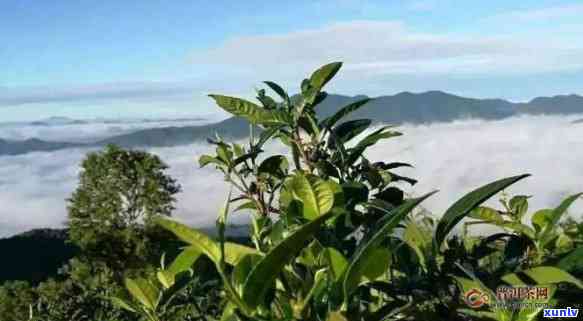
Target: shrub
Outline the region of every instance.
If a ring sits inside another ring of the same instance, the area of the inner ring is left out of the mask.
[[[567,271],[581,266],[581,248],[562,247],[563,232],[554,228],[565,210],[580,194],[570,197],[557,207],[533,216],[534,230],[523,223],[527,208],[527,197],[517,196],[506,203],[504,212],[480,206],[494,195],[529,175],[519,175],[498,180],[473,190],[452,204],[438,221],[415,211],[432,193],[417,197],[407,197],[399,184],[415,184],[415,180],[398,174],[398,169],[411,165],[396,161],[371,161],[366,156],[367,149],[383,140],[401,136],[391,125],[374,128],[370,119],[345,120],[350,113],[366,106],[368,98],[341,108],[332,116],[320,120],[317,113],[318,104],[327,96],[323,89],[341,67],[341,63],[331,63],[320,68],[301,83],[301,93],[293,97],[273,81],[264,83],[280,97],[278,102],[262,89],[257,92],[258,104],[243,99],[219,95],[210,95],[220,107],[236,116],[245,118],[250,124],[250,139],[247,145],[225,142],[219,137],[209,140],[216,148],[215,155],[202,155],[200,166],[215,166],[233,188],[217,218],[218,238],[214,239],[196,230],[164,217],[156,217],[155,222],[180,238],[187,246],[172,264],[159,270],[154,278],[126,278],[125,284],[132,298],[113,298],[114,302],[127,310],[138,313],[153,321],[161,319],[171,294],[195,275],[190,268],[202,255],[213,262],[222,282],[223,299],[221,320],[463,320],[471,319],[533,320],[539,311],[505,310],[491,303],[478,310],[471,310],[464,301],[464,292],[477,291],[495,301],[494,288],[503,284],[515,286],[530,284],[549,287],[549,294],[556,302],[564,291],[555,285],[568,284],[580,294],[583,284]],[[241,210],[251,211],[251,247],[227,241],[224,234],[230,214]],[[472,218],[497,225],[507,231],[486,237],[466,235],[451,237],[453,231],[462,220]],[[289,155],[265,155],[264,145],[274,139],[288,147]],[[562,264],[551,262],[551,258],[561,259]]]

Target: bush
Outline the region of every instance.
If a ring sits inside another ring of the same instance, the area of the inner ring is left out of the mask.
[[[367,105],[368,98],[344,107],[330,117],[319,119],[316,112],[318,104],[327,96],[323,89],[340,68],[342,63],[331,63],[320,68],[302,82],[300,95],[291,98],[276,82],[264,82],[280,97],[279,102],[259,89],[257,97],[260,105],[243,99],[219,95],[210,95],[220,107],[234,115],[245,118],[251,124],[249,145],[225,142],[219,137],[209,140],[216,148],[216,154],[201,156],[200,166],[215,166],[233,188],[217,218],[219,236],[216,240],[196,230],[164,217],[156,217],[155,222],[180,238],[187,246],[171,265],[161,267],[155,276],[147,278],[126,278],[125,285],[131,297],[111,299],[119,306],[153,321],[159,320],[171,302],[173,293],[183,287],[195,276],[190,267],[202,256],[213,262],[222,282],[221,320],[466,320],[471,319],[534,320],[540,311],[510,310],[497,307],[496,287],[501,285],[522,286],[529,284],[548,288],[552,303],[562,303],[567,290],[580,296],[583,283],[568,272],[583,266],[581,248],[574,248],[575,240],[581,239],[580,230],[569,229],[570,234],[556,226],[570,204],[579,198],[580,194],[569,197],[556,208],[535,212],[531,227],[524,222],[529,197],[517,196],[503,202],[503,211],[480,206],[500,191],[529,176],[522,175],[501,179],[474,190],[454,202],[436,222],[417,208],[433,193],[413,198],[406,196],[399,184],[415,184],[416,180],[398,174],[398,169],[410,165],[396,161],[370,161],[365,151],[382,140],[401,136],[392,126],[371,128],[373,122],[368,119],[343,120],[351,113]],[[230,213],[241,210],[251,211],[251,247],[227,241],[224,235]],[[477,219],[483,224],[494,224],[505,231],[485,237],[474,236],[468,233],[451,237],[454,228],[464,219]],[[265,155],[263,145],[272,140],[278,140],[289,148],[289,155]],[[477,302],[472,294],[490,299],[489,304],[468,306]]]

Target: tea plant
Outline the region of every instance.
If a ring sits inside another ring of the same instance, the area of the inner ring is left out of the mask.
[[[232,190],[217,220],[218,238],[214,239],[195,229],[161,216],[154,219],[155,223],[172,232],[188,246],[175,262],[185,268],[204,255],[213,262],[221,278],[224,303],[220,320],[387,320],[400,319],[423,320],[462,320],[470,318],[517,319],[515,314],[468,310],[460,296],[470,287],[491,293],[489,285],[525,283],[520,276],[526,274],[534,283],[555,284],[567,282],[581,288],[580,280],[558,267],[542,266],[557,244],[563,244],[567,234],[554,228],[565,208],[580,195],[573,196],[555,210],[539,212],[533,216],[534,230],[521,223],[527,208],[526,197],[515,198],[505,203],[505,213],[480,206],[494,195],[529,175],[522,175],[501,179],[476,189],[452,204],[437,222],[428,217],[412,215],[415,209],[434,192],[418,197],[407,197],[400,184],[415,184],[416,180],[398,174],[398,169],[412,165],[396,161],[371,161],[366,154],[367,150],[382,140],[401,136],[392,126],[375,127],[371,119],[350,119],[350,113],[367,106],[368,98],[354,102],[323,119],[318,116],[318,106],[326,97],[325,86],[341,68],[341,63],[331,63],[320,68],[302,82],[300,94],[292,97],[276,83],[267,80],[264,84],[278,96],[278,101],[262,89],[257,92],[257,103],[234,97],[210,95],[221,109],[250,122],[249,144],[229,143],[218,137],[208,141],[215,146],[215,155],[202,155],[199,161],[201,166],[213,166],[223,173]],[[155,321],[177,274],[164,270],[158,272],[156,287],[154,281],[126,279],[126,284],[135,299],[130,303],[118,303],[127,309],[142,313],[148,320]],[[229,216],[242,209],[251,213],[251,247],[225,241],[225,231]],[[458,224],[467,217],[480,219],[485,223],[496,224],[511,233],[483,238],[450,236]],[[509,264],[515,257],[504,258],[502,268],[487,266],[499,262],[496,258],[485,258],[499,250],[487,244],[502,241],[510,254],[526,238],[527,249],[534,251],[533,260]],[[263,149],[272,141],[281,143],[290,150],[286,155],[269,154]],[[567,264],[581,265],[581,252],[565,249]]]

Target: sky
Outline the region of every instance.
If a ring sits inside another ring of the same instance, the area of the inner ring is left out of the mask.
[[[388,95],[404,91],[442,90],[460,95],[479,98],[492,97],[525,102],[535,97],[562,94],[583,94],[583,43],[579,37],[583,32],[583,3],[579,1],[523,0],[460,1],[450,0],[370,1],[366,0],[246,1],[94,1],[84,0],[70,1],[0,0],[0,121],[34,120],[54,116],[66,116],[74,118],[175,117],[202,116],[212,118],[224,117],[206,96],[211,92],[250,97],[263,80],[275,80],[295,92],[301,80],[317,67],[331,61],[345,61],[343,71],[328,91],[345,94]]]

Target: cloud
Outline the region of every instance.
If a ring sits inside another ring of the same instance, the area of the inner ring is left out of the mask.
[[[10,140],[24,140],[32,138],[38,138],[46,141],[69,142],[94,142],[115,135],[120,135],[148,128],[154,128],[174,126],[184,126],[203,125],[209,122],[207,119],[194,119],[177,119],[163,120],[165,119],[144,121],[136,120],[132,121],[128,120],[107,121],[97,120],[90,120],[82,124],[68,124],[56,126],[41,126],[28,123],[0,123],[0,138]]]
[[[419,179],[419,184],[407,192],[417,195],[436,189],[441,191],[425,202],[426,207],[438,215],[462,195],[479,186],[500,178],[525,173],[534,175],[509,189],[510,193],[532,195],[531,209],[543,208],[556,206],[564,196],[582,191],[583,166],[580,161],[583,157],[583,125],[570,123],[575,117],[528,116],[511,118],[499,121],[483,121],[475,120],[418,126],[404,125],[399,128],[406,135],[386,142],[372,149],[369,154],[371,160],[404,161],[414,164],[416,168],[400,172]],[[61,226],[66,217],[65,200],[76,187],[78,166],[87,150],[75,149],[48,153],[36,153],[0,158],[0,235],[9,235],[32,228]],[[199,169],[196,162],[199,156],[210,151],[209,146],[198,144],[186,146],[150,149],[170,165],[170,174],[178,179],[184,188],[178,199],[178,206],[174,216],[182,221],[199,226],[213,225],[218,210],[227,195],[228,187],[220,174],[209,168]],[[578,201],[571,212],[580,218],[583,201]],[[234,214],[234,222],[246,222],[245,214]],[[269,152],[284,152],[280,146],[269,146]]]
[[[84,86],[62,87],[34,87],[0,88],[0,106],[9,106],[38,103],[65,102],[119,99],[138,98],[144,98],[148,99],[158,97],[167,97],[187,94],[193,92],[193,85],[184,83],[140,82],[126,82],[122,83],[115,83],[97,84]]]
[[[563,71],[571,71],[583,68],[583,62],[580,58],[583,53],[583,46],[569,42],[530,40],[523,37],[475,35],[460,33],[424,33],[410,30],[407,25],[397,21],[353,21],[333,24],[318,28],[279,34],[231,38],[219,46],[194,53],[191,60],[196,64],[212,64],[247,69],[249,73],[261,73],[277,69],[279,74],[295,74],[300,70],[304,73],[327,61],[341,60],[346,62],[346,73],[351,72],[352,77],[356,79],[365,75],[389,75],[393,74],[418,75],[430,74],[451,75],[499,75],[526,74]]]
[[[507,20],[517,20],[525,22],[545,21],[550,22],[556,22],[555,19],[571,18],[575,18],[579,19],[583,12],[583,4],[574,3],[572,4],[568,4],[537,9],[523,10],[508,12],[495,16],[495,18]]]

